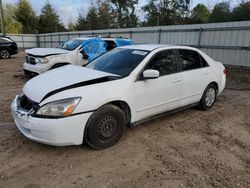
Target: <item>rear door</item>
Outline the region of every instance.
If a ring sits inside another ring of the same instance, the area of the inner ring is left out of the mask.
[[[211,71],[208,65],[204,59],[197,51],[186,49],[178,49],[179,57],[179,62],[180,62],[183,79],[183,97],[181,101],[181,106],[185,106],[196,102],[199,102],[206,87],[210,82],[211,78]]]
[[[182,97],[182,76],[179,72],[179,67],[177,61],[176,50],[166,50],[159,52],[154,56],[153,56],[146,66],[141,72],[140,78],[134,83],[132,93],[133,91],[134,101],[137,116],[135,121],[137,121],[160,113],[180,107],[180,101]],[[149,69],[158,70],[160,73],[160,77],[155,79],[151,79],[143,80],[142,77],[142,72]]]

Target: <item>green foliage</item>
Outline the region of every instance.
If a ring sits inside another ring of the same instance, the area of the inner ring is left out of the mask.
[[[242,3],[238,6],[234,8],[232,12],[233,20],[235,21],[239,21],[250,20],[250,2],[246,2],[244,3],[244,2]]]
[[[83,9],[79,12],[77,21],[75,23],[70,19],[67,26],[67,31],[82,30],[90,30],[116,28],[124,28],[142,26],[154,26],[197,23],[219,22],[236,21],[250,20],[250,2],[243,1],[237,6],[230,10],[230,5],[227,1],[216,4],[210,13],[208,9],[205,5],[201,4],[196,5],[190,13],[188,4],[181,5],[175,0],[148,0],[148,2],[142,9],[144,12],[145,18],[140,23],[137,14],[137,8],[138,0],[95,0],[91,2],[91,7],[85,12]],[[20,0],[14,5],[7,5],[4,11],[4,21],[7,33],[36,33],[37,29],[41,33],[45,33],[65,31],[66,30],[59,16],[51,4],[47,2],[41,10],[41,14],[37,17],[28,0]],[[185,2],[190,3],[190,0]]]
[[[41,33],[47,33],[58,32],[65,31],[64,25],[61,23],[60,19],[55,10],[50,3],[46,3],[43,7],[41,11],[41,14],[38,19],[38,32]]]
[[[185,18],[188,14],[188,7],[180,6],[176,0],[164,0],[160,1],[156,0],[150,0],[147,5],[146,5],[142,8],[146,14],[146,21],[144,21],[143,25],[148,26],[155,26],[179,24],[183,23],[185,20]]]
[[[28,0],[19,0],[18,4],[17,2],[17,6],[14,16],[15,14],[15,19],[20,23],[22,24],[22,33],[36,33],[37,27],[37,19],[36,15],[31,6]]]
[[[138,0],[111,0],[110,2],[114,8],[115,18],[118,18],[116,19],[115,20],[115,24],[117,28],[135,27],[138,25],[138,18],[135,13],[135,5],[138,4]]]
[[[84,16],[84,12],[82,8],[78,15],[77,23],[76,24],[75,29],[79,31],[84,30],[88,30],[88,27],[86,17]]]
[[[208,9],[205,5],[201,4],[198,4],[197,6],[193,8],[191,15],[192,24],[193,23],[197,24],[200,23],[207,23],[209,19],[210,13]]]
[[[115,27],[115,23],[113,22],[114,16],[110,2],[107,0],[103,1],[100,1],[98,7],[98,19],[100,20],[99,23],[99,28],[102,29],[106,29],[113,28]]]
[[[214,8],[211,13],[209,20],[209,22],[214,22],[212,23],[219,22],[227,22],[232,20],[232,14],[231,16],[230,6],[229,2],[222,2],[217,4],[216,4]]]
[[[69,19],[67,26],[67,31],[75,31],[76,26],[72,19]]]
[[[22,24],[16,20],[14,16],[17,8],[16,6],[11,4],[7,4],[5,9],[4,12],[4,21],[6,33],[18,34],[22,33]]]
[[[96,8],[94,7],[90,7],[87,14],[86,18],[87,26],[89,30],[95,30],[100,28],[99,26],[100,20],[98,18],[98,12]]]

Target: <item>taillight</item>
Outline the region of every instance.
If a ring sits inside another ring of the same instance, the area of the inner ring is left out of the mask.
[[[226,69],[224,69],[223,72],[226,76],[228,74],[228,70]]]

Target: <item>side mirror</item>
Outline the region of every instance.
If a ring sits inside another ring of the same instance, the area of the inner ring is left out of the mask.
[[[149,70],[145,70],[143,73],[143,78],[146,79],[154,79],[158,78],[160,74],[159,71],[151,69],[147,69]]]

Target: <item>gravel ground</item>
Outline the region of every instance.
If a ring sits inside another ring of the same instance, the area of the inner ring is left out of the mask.
[[[25,138],[16,128],[10,113],[10,103],[19,92],[24,84],[28,79],[22,73],[22,62],[25,55],[21,52],[9,60],[0,60],[0,187],[89,187],[200,187],[250,187],[250,70],[245,70],[233,68],[229,69],[227,88],[222,94],[213,108],[206,112],[195,109],[190,109],[142,124],[134,128],[128,128],[121,140],[114,146],[105,150],[98,151],[92,150],[86,146],[52,147],[36,143]]]

